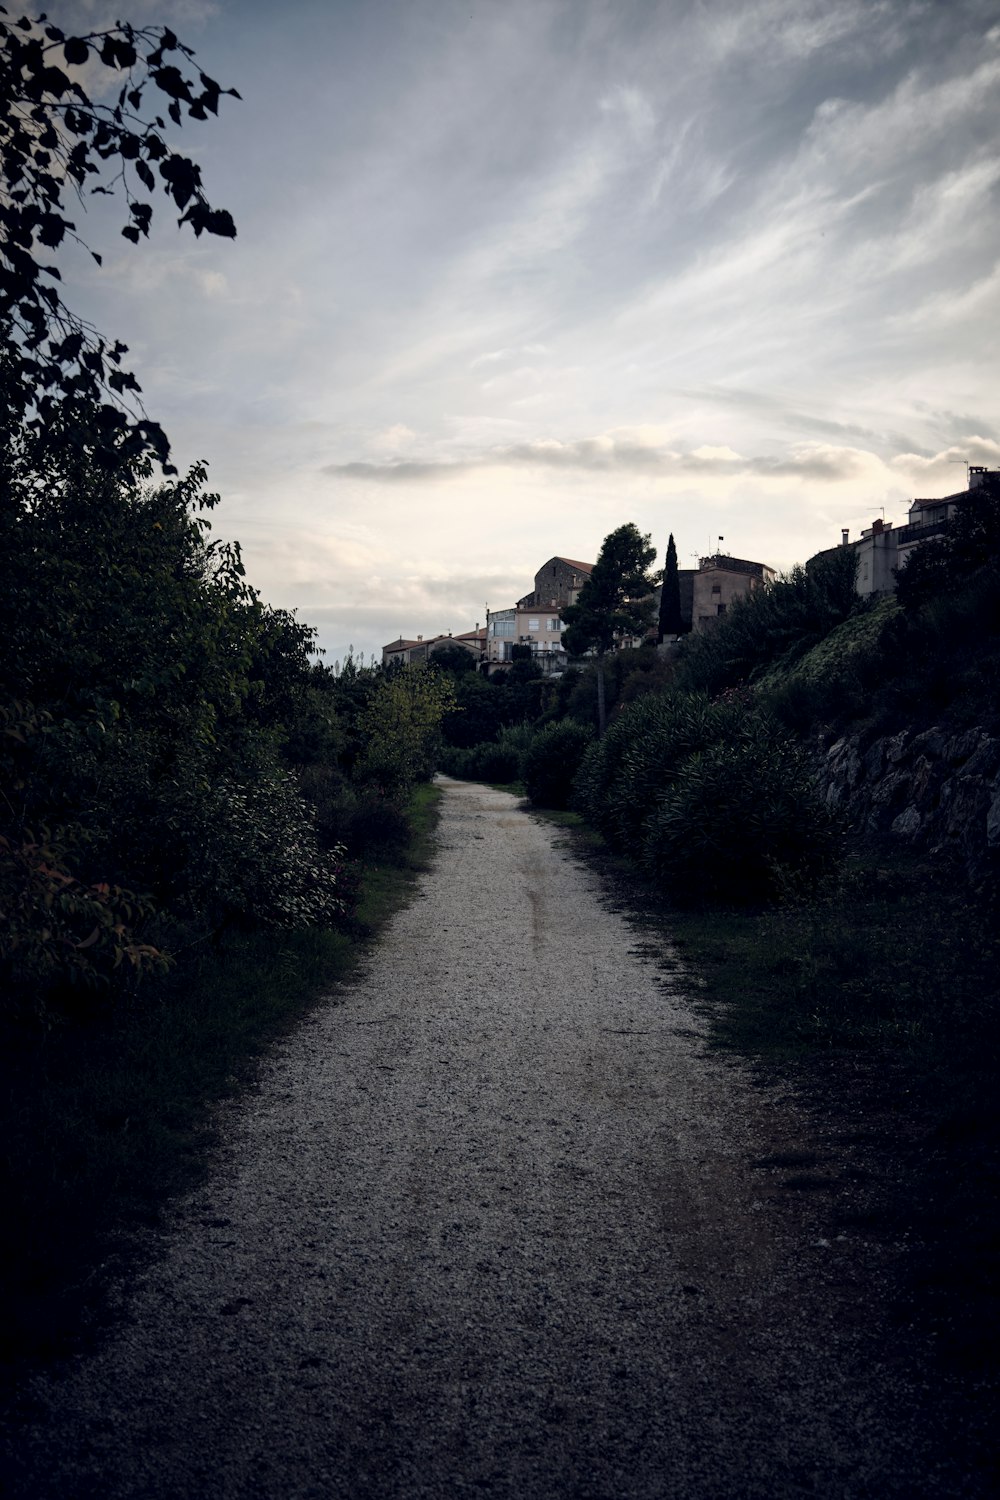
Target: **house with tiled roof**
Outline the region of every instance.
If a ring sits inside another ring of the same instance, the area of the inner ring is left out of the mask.
[[[435,652],[446,646],[456,645],[468,651],[478,663],[483,656],[486,645],[487,629],[477,623],[474,630],[454,635],[450,632],[436,635],[426,639],[421,635],[411,639],[400,637],[382,648],[382,665],[386,666],[394,662],[410,665],[431,660]]]
[[[594,564],[557,556],[549,559],[535,574],[533,590],[510,607],[488,612],[485,657],[491,668],[513,661],[515,647],[527,648],[545,673],[563,670],[567,659],[561,643],[562,626],[561,611],[576,601],[580,591],[592,572]]]

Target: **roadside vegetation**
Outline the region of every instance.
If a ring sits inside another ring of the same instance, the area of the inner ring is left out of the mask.
[[[109,1266],[120,1265],[134,1253],[133,1231],[156,1222],[167,1197],[198,1182],[214,1135],[214,1105],[251,1084],[259,1056],[311,1008],[351,975],[366,945],[409,895],[416,873],[427,865],[439,793],[427,783],[416,788],[405,806],[408,836],[359,868],[351,916],[335,929],[323,926],[244,930],[231,928],[193,950],[137,1002],[109,1007],[100,1015],[49,1025],[5,1026],[0,1117],[5,1156],[3,1274],[0,1307],[5,1358],[43,1358],[67,1352],[102,1314],[101,1298]]]
[[[167,140],[184,121],[207,122],[225,94],[168,28],[122,24],[71,37],[46,21],[0,19],[0,80],[4,91],[0,251],[0,1110],[3,1145],[3,1329],[10,1353],[45,1353],[66,1345],[98,1282],[97,1264],[127,1241],[129,1227],[154,1217],[165,1193],[196,1175],[213,1102],[246,1081],[259,1051],[350,970],[359,948],[402,900],[425,854],[441,722],[455,698],[447,673],[387,671],[349,659],[333,669],[315,651],[313,629],[264,601],[246,578],[238,544],[214,538],[209,517],[217,502],[201,463],[178,476],[164,431],[146,416],[121,343],[105,337],[64,304],[57,252],[90,253],[75,221],[92,191],[125,199],[125,238],[140,245],[159,189],[195,235],[234,236],[232,217],[208,203],[198,166]]]
[[[557,679],[538,682],[539,712],[462,751],[464,764],[444,755],[444,768],[477,778],[503,742],[513,781],[540,813],[561,824],[653,933],[664,963],[703,1004],[713,1044],[755,1058],[767,1072],[795,1076],[825,1118],[869,1139],[877,1180],[866,1228],[918,1234],[923,1246],[911,1294],[935,1324],[948,1353],[975,1371],[995,1370],[1000,1249],[1000,1112],[998,1108],[1000,916],[995,852],[972,866],[961,849],[915,848],[859,827],[828,806],[817,778],[820,748],[847,734],[890,736],[941,725],[943,735],[972,727],[1000,735],[1000,490],[986,485],[963,500],[947,533],[915,550],[894,597],[870,603],[855,597],[852,555],[847,549],[823,556],[734,605],[712,633],[684,639],[670,654],[646,647],[609,654],[604,661],[608,728],[599,738],[596,669],[585,663]],[[560,750],[550,756],[547,777],[528,781],[527,768],[554,734],[570,727],[588,737],[582,759]]]

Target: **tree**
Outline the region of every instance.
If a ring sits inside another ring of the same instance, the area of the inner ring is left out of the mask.
[[[995,575],[1000,563],[1000,480],[990,475],[984,483],[962,495],[941,534],[924,541],[912,549],[906,562],[897,574],[897,599],[907,614],[913,614],[932,599],[960,591],[975,574],[992,570]]]
[[[668,541],[661,592],[658,628],[658,641],[662,642],[667,635],[677,636],[684,631],[684,623],[681,611],[677,553],[673,534],[671,532]]]
[[[470,650],[454,641],[448,641],[431,649],[430,659],[433,666],[457,675],[475,671],[479,660]]]
[[[580,591],[577,602],[561,611],[564,623],[563,646],[570,655],[578,657],[592,650],[597,656],[598,707],[599,734],[603,736],[606,726],[603,656],[625,638],[644,635],[650,623],[654,605],[649,568],[656,555],[649,536],[641,534],[633,523],[627,523],[606,537],[596,564]]]
[[[129,215],[121,234],[134,243],[149,233],[153,210],[149,201],[158,180],[193,232],[235,237],[236,229],[229,212],[209,205],[196,163],[166,145],[164,118],[144,107],[149,86],[164,96],[168,119],[180,127],[183,112],[196,121],[217,113],[221,95],[240,96],[189,65],[194,55],[168,28],[122,24],[71,37],[42,17],[11,22],[0,7],[0,161],[0,329],[4,351],[0,365],[0,419],[6,437],[23,427],[39,443],[55,432],[113,469],[152,454],[170,473],[169,444],[161,428],[144,415],[137,379],[120,364],[127,346],[107,340],[66,306],[59,290],[60,273],[47,256],[68,238],[84,244],[65,208],[71,193],[85,209],[85,192],[112,196],[120,187]],[[79,79],[83,67],[94,81],[88,94]]]
[[[390,797],[405,793],[418,781],[429,779],[433,774],[440,747],[442,719],[455,707],[455,685],[443,674],[434,672],[421,663],[381,677],[361,717],[361,725],[365,746],[357,768],[358,779],[379,788],[384,795]]]

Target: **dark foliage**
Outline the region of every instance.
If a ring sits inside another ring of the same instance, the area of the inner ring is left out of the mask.
[[[735,601],[711,631],[688,636],[682,645],[677,680],[682,688],[715,694],[754,680],[765,670],[790,667],[861,604],[853,588],[858,559],[853,549],[841,548],[820,555],[809,563]]]
[[[658,626],[658,639],[661,643],[667,636],[675,636],[684,632],[685,626],[681,610],[678,562],[675,542],[672,532],[669,536],[662,581]]]
[[[431,654],[431,662],[437,669],[448,671],[457,675],[472,673],[476,672],[477,660],[474,654],[461,645],[453,643],[446,643],[434,648]]]
[[[663,798],[646,823],[643,856],[644,867],[676,902],[719,901],[760,906],[776,898],[811,889],[835,868],[838,853],[835,827],[815,788],[812,767],[803,749],[764,722],[747,714],[741,735],[714,745],[684,761]]]
[[[5,350],[0,371],[0,423],[8,433],[25,425],[43,449],[51,431],[60,429],[86,453],[115,469],[151,454],[168,469],[169,444],[161,428],[142,412],[137,379],[121,366],[126,345],[106,339],[65,305],[52,255],[69,239],[82,244],[67,199],[85,209],[87,194],[122,195],[128,213],[122,234],[134,243],[149,233],[156,182],[194,232],[233,237],[237,231],[229,213],[208,203],[197,163],[167,146],[165,119],[148,105],[150,93],[175,127],[186,117],[201,121],[216,113],[225,90],[191,64],[194,54],[166,27],[134,27],[126,23],[71,37],[41,18],[10,21],[0,12],[0,154],[3,190],[0,194],[0,324]],[[82,67],[95,81],[89,94],[80,81]]]
[[[979,573],[996,574],[1000,571],[1000,480],[990,477],[986,482],[962,495],[942,535],[928,539],[913,549],[897,580],[897,598],[904,611],[911,615],[933,600],[955,594]]]
[[[736,738],[742,731],[746,716],[741,707],[711,703],[701,695],[657,694],[641,700],[623,711],[615,723],[623,725],[626,742],[610,785],[606,789],[600,817],[601,828],[612,845],[635,856],[641,848],[642,831],[647,819],[668,791],[688,757],[724,740]]]
[[[109,981],[158,967],[165,920],[205,929],[233,919],[305,924],[337,918],[339,856],[318,843],[311,816],[289,771],[293,748],[330,749],[333,728],[318,706],[310,657],[312,632],[285,612],[269,610],[245,581],[238,548],[211,540],[203,512],[216,498],[204,492],[204,470],[196,467],[185,479],[150,489],[69,451],[62,479],[40,490],[29,482],[8,485],[0,510],[0,726],[2,874],[6,923],[0,958],[17,987]],[[54,905],[61,921],[46,920]]]
[[[528,797],[537,806],[559,809],[568,807],[574,778],[592,738],[591,732],[574,720],[567,719],[547,725],[535,736],[524,756],[523,777]]]

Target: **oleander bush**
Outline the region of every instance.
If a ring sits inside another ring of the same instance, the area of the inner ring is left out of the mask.
[[[803,749],[774,726],[758,718],[751,732],[717,743],[687,758],[645,825],[641,863],[667,895],[678,902],[717,901],[755,905],[815,888],[837,865],[839,845],[836,823],[817,792],[811,762]]]
[[[592,730],[572,719],[564,719],[546,726],[535,735],[523,758],[523,779],[528,797],[534,805],[562,810],[569,806],[575,776],[593,739]]]
[[[687,758],[727,738],[736,738],[744,729],[746,713],[737,705],[711,702],[702,695],[662,694],[639,700],[634,710],[625,710],[622,715],[630,729],[628,741],[618,762],[617,771],[606,790],[602,819],[610,843],[620,850],[636,849],[640,844],[643,824],[672,784]],[[637,734],[634,719],[641,719],[641,730]]]

